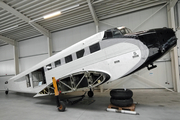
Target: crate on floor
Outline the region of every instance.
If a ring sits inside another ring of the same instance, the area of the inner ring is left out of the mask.
[[[132,106],[126,107],[121,107],[110,104],[108,107],[108,108],[120,110],[124,110],[135,111],[135,104],[130,105]]]

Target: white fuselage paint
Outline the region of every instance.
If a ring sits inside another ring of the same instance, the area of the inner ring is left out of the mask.
[[[149,53],[148,48],[140,41],[135,39],[129,38],[118,38],[106,40],[102,40],[104,35],[104,31],[103,31],[75,44],[60,52],[45,60],[31,68],[10,79],[7,86],[9,90],[13,91],[31,93],[38,93],[48,85],[52,83],[52,77],[59,79],[67,75],[75,73],[81,71],[98,71],[103,72],[109,75],[110,77],[109,81],[112,81],[122,77],[132,72],[142,65],[148,57]],[[46,70],[45,72],[46,84],[34,87],[32,81],[32,76],[30,76],[31,87],[27,87],[25,78],[27,74],[29,74],[38,69],[44,67],[46,67],[46,65],[51,64],[52,62],[52,69],[50,70]],[[99,43],[101,48],[102,49],[93,53],[90,53],[89,49],[89,45],[90,46],[96,43]],[[81,58],[77,59],[75,53],[81,49],[85,49],[85,55]],[[63,58],[71,54],[73,57],[73,61],[69,62],[70,63],[65,63]],[[53,65],[55,61],[60,60],[58,59],[62,59],[61,64],[61,66],[55,67]]]

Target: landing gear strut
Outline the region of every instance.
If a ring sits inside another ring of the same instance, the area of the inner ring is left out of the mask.
[[[94,94],[91,88],[89,92],[88,90],[88,95],[90,98],[94,96]]]
[[[63,112],[65,111],[66,107],[65,103],[64,102],[59,100],[59,91],[58,91],[56,79],[54,77],[52,78],[54,90],[57,106],[58,107],[58,111]]]
[[[6,89],[5,94],[7,95],[9,91],[7,87],[8,81],[5,82]]]
[[[9,91],[7,89],[5,92],[6,96],[7,95]]]

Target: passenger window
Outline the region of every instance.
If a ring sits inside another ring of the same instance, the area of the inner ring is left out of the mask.
[[[90,53],[96,52],[96,51],[100,50],[100,46],[99,43],[95,43],[97,44],[94,44],[89,47],[90,49]]]
[[[84,56],[85,50],[83,49],[81,50],[76,52],[77,59],[78,58],[80,58]]]
[[[52,68],[51,64],[47,65],[46,68],[47,70],[51,70]]]
[[[65,62],[67,63],[72,61],[72,55],[67,56],[65,58]]]
[[[61,65],[61,61],[60,60],[56,60],[58,61],[55,61],[55,67],[57,67]]]

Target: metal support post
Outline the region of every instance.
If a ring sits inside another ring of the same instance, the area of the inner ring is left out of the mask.
[[[180,85],[179,74],[179,70],[178,57],[177,50],[177,46],[173,48],[173,51],[172,49],[170,53],[171,57],[171,61],[172,71],[173,79],[172,77],[173,81],[174,89],[176,92],[180,92]],[[171,0],[170,3],[167,7],[168,23],[168,25],[169,27],[174,29],[175,31],[175,21],[174,12],[174,8],[175,2],[172,7],[172,5],[171,1],[172,2]]]
[[[47,36],[47,40],[48,50],[48,57],[51,57],[52,55],[52,37],[51,32],[48,38]]]
[[[17,41],[14,41],[13,52],[14,50],[14,61],[15,71],[15,75],[19,74],[19,59],[18,50],[18,46]]]
[[[100,26],[96,25],[96,33],[100,32],[99,31],[99,27]]]

